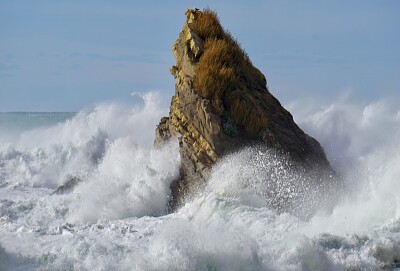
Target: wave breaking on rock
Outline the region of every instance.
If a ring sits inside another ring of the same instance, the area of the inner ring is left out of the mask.
[[[171,208],[175,209],[191,197],[196,190],[205,185],[210,176],[212,166],[223,156],[249,146],[257,146],[257,148],[273,149],[288,161],[294,169],[309,174],[317,183],[326,182],[325,188],[337,182],[333,171],[319,142],[302,131],[294,121],[292,116],[268,90],[266,78],[251,62],[248,56],[231,34],[223,29],[215,12],[207,9],[202,11],[189,9],[186,13],[187,18],[182,30],[172,48],[177,63],[169,69],[176,81],[176,90],[171,102],[169,116],[162,118],[156,129],[155,146],[161,146],[172,138],[179,138],[181,160],[180,178],[173,183],[171,188],[172,192]]]

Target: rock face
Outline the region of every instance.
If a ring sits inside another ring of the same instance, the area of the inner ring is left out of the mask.
[[[178,137],[180,144],[181,165],[180,178],[172,184],[172,208],[185,201],[193,192],[204,184],[209,176],[211,168],[220,157],[248,145],[259,145],[275,149],[289,157],[294,164],[302,169],[322,171],[329,174],[333,173],[322,148],[316,140],[303,132],[295,123],[292,116],[268,90],[265,77],[258,69],[254,67],[246,54],[232,37],[222,28],[214,11],[187,10],[186,15],[187,19],[179,36],[172,48],[177,63],[169,69],[176,81],[176,90],[171,102],[169,117],[163,117],[156,129],[155,146],[161,146],[172,137]]]
[[[82,181],[79,177],[73,176],[74,177],[70,177],[65,183],[57,188],[53,193],[54,194],[66,194],[70,192]]]

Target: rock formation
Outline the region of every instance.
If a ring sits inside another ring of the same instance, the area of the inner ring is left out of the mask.
[[[172,184],[173,207],[183,202],[191,193],[204,184],[209,176],[212,165],[222,156],[245,146],[257,144],[275,149],[288,156],[295,165],[304,169],[333,173],[322,148],[316,140],[303,132],[295,123],[292,116],[269,91],[264,75],[252,65],[251,61],[232,36],[223,29],[215,13],[209,10],[188,10],[186,13],[187,19],[179,36],[172,48],[177,63],[169,69],[176,81],[176,90],[171,102],[169,117],[162,118],[156,129],[155,145],[160,146],[172,137],[179,138],[181,161],[180,179]]]
[[[82,182],[82,181],[79,177],[75,176],[72,176],[68,178],[68,179],[65,183],[57,188],[52,194],[67,194],[71,192],[78,184]]]

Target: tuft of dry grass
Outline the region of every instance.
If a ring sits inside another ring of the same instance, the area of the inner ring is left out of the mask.
[[[207,9],[200,13],[192,25],[193,29],[204,41],[204,52],[201,56],[198,63],[194,84],[195,89],[202,98],[209,99],[215,112],[230,117],[236,125],[240,127],[249,135],[255,135],[262,129],[268,128],[268,118],[261,108],[251,92],[254,91],[262,92],[267,90],[265,77],[258,69],[253,66],[248,56],[233,37],[223,29],[215,12]]]
[[[201,38],[204,40],[209,39],[221,39],[225,36],[225,32],[221,25],[218,17],[216,13],[210,9],[205,9],[201,12],[196,13],[196,18],[192,24],[192,26],[195,31],[199,36]]]

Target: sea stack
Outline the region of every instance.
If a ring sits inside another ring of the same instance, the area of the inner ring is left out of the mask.
[[[172,48],[177,63],[169,69],[176,81],[175,94],[172,98],[169,116],[162,118],[156,129],[155,146],[161,146],[173,137],[179,138],[181,161],[180,178],[172,184],[172,209],[180,205],[195,191],[206,183],[213,165],[223,156],[246,146],[256,145],[274,149],[288,157],[295,166],[305,171],[311,171],[330,175],[334,173],[320,144],[313,138],[302,131],[294,121],[292,116],[268,90],[266,78],[251,62],[248,56],[233,37],[223,29],[215,12],[206,9],[202,11],[189,9],[186,13],[187,18],[182,30]]]

